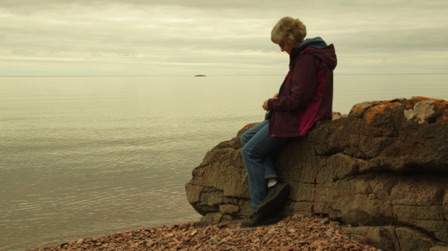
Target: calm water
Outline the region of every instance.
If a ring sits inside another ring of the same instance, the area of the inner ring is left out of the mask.
[[[69,241],[94,235],[100,235],[143,227],[198,220],[200,217],[187,202],[184,189],[184,184],[190,180],[192,169],[199,165],[207,151],[220,142],[231,138],[247,123],[259,121],[263,116],[261,108],[262,101],[277,91],[283,76],[253,77],[220,76],[203,78],[185,77],[151,77],[119,78],[115,77],[51,78],[0,78],[0,250],[21,250],[51,242]],[[425,96],[448,99],[448,75],[336,75],[335,80],[335,95],[334,110],[347,114],[353,104],[369,100],[391,99],[398,97]]]

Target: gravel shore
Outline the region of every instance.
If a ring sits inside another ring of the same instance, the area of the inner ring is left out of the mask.
[[[69,250],[167,250],[196,250],[200,251],[221,250],[241,251],[248,250],[277,250],[281,251],[304,250],[361,250],[378,251],[381,250],[355,239],[344,233],[337,222],[331,221],[325,218],[294,215],[285,218],[277,224],[253,228],[242,228],[237,224],[229,223],[204,226],[198,223],[187,223],[151,228],[147,228],[105,236],[101,236],[82,239],[68,243],[52,244],[37,248],[30,249],[30,251]]]

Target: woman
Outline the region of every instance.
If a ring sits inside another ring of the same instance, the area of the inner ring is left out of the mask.
[[[272,30],[271,35],[272,42],[279,45],[281,51],[289,54],[289,70],[280,88],[279,93],[264,102],[262,106],[268,113],[267,119],[245,132],[241,138],[243,144],[242,155],[248,174],[251,201],[251,205],[254,212],[250,220],[242,223],[242,227],[252,227],[274,223],[280,220],[277,212],[289,195],[290,188],[288,184],[279,181],[270,155],[281,146],[295,137],[305,136],[318,120],[331,120],[332,116],[333,84],[333,72],[337,63],[335,51],[333,45],[328,45],[319,37],[305,40],[306,34],[306,27],[300,20],[289,17],[284,17],[278,21]]]

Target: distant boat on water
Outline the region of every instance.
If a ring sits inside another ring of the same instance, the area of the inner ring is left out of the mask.
[[[199,75],[195,75],[195,77],[206,77],[206,75],[205,75],[197,74]]]

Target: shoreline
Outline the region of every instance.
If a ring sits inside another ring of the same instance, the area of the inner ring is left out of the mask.
[[[219,223],[208,225],[204,225],[199,222],[182,223],[157,227],[151,227],[101,236],[96,236],[64,243],[52,243],[29,249],[27,251],[72,250],[205,250],[279,250],[283,251],[296,250],[362,250],[377,251],[381,250],[351,236],[343,231],[339,223],[328,219],[316,216],[307,216],[298,214],[286,217],[276,224],[254,228],[241,228],[238,223]]]

